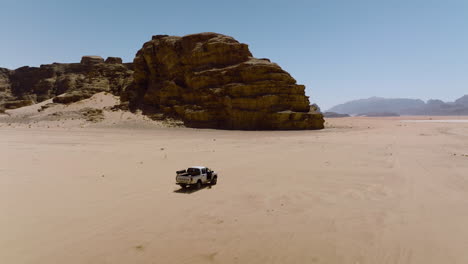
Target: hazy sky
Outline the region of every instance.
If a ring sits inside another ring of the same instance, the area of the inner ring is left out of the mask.
[[[291,74],[301,84],[305,84],[307,94],[324,109],[348,100],[373,96],[453,100],[468,93],[468,0],[326,0],[292,1],[198,0],[188,1],[168,0],[164,1],[72,0],[0,0],[0,67],[15,68],[25,65],[35,66],[56,62],[78,62],[82,55],[119,56],[126,61],[132,61],[135,54],[142,44],[156,34],[182,35],[201,32],[217,32],[233,36],[238,40],[248,44],[255,57],[269,58]]]

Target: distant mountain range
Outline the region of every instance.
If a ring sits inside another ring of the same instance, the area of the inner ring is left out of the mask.
[[[358,115],[365,115],[365,113],[372,113],[377,116],[380,113],[388,115],[388,113],[394,113],[398,115],[468,115],[468,95],[465,95],[453,102],[445,102],[441,100],[430,100],[426,102],[419,99],[395,98],[388,99],[390,98],[373,97],[366,99],[353,100],[333,107],[328,110],[328,112],[333,112],[341,114]]]

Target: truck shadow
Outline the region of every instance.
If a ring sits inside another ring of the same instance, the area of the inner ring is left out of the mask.
[[[206,185],[202,185],[202,187],[198,189],[196,187],[182,188],[175,190],[174,189],[174,193],[176,193],[191,194],[197,192],[204,189],[211,189],[212,187],[212,185],[208,185],[210,184]]]

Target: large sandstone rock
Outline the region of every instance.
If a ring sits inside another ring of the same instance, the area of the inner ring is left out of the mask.
[[[15,108],[53,98],[55,103],[70,103],[91,97],[93,94],[104,91],[109,92],[115,95],[119,95],[133,82],[133,72],[131,64],[122,64],[120,58],[110,58],[106,64],[101,57],[93,56],[84,56],[80,63],[61,64],[57,63],[35,67],[22,67],[15,70],[0,69],[0,108]]]
[[[244,129],[322,129],[324,121],[322,114],[310,108],[310,103],[304,92],[305,86],[297,84],[289,74],[276,64],[266,59],[254,59],[246,44],[240,43],[231,37],[214,33],[202,33],[181,37],[158,35],[153,37],[151,41],[145,43],[134,59],[134,84],[123,94],[122,99],[129,100],[131,109],[140,108],[149,114],[161,112],[168,116],[182,119],[187,126],[205,128]]]

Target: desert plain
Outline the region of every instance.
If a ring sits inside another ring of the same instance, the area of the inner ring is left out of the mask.
[[[52,120],[47,119],[26,123],[5,116],[0,123],[0,263],[18,264],[85,263],[346,263],[354,264],[419,263],[468,263],[468,122],[408,122],[403,120],[468,119],[468,117],[401,117],[375,118],[359,117],[326,119],[326,128],[322,130],[290,131],[235,131],[173,127],[152,122],[136,115],[123,118],[123,114],[109,112],[103,122],[91,123],[72,118]],[[219,184],[198,190],[181,191],[175,183],[175,171],[193,165],[208,166],[219,173]],[[102,98],[92,104],[105,104],[108,99]]]

